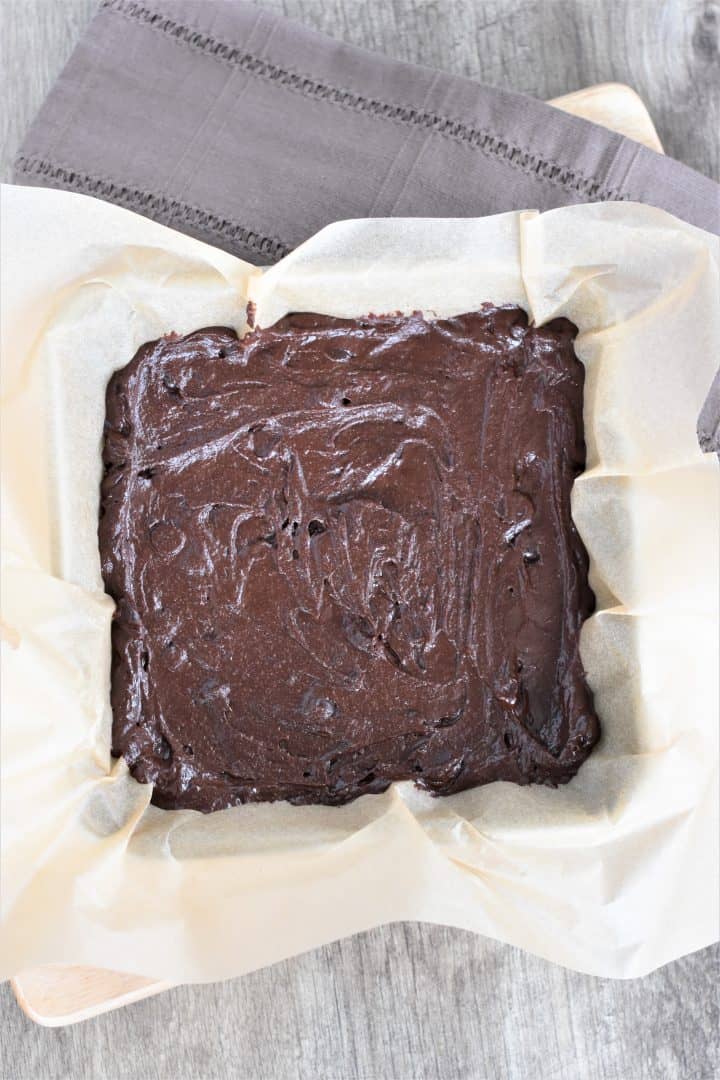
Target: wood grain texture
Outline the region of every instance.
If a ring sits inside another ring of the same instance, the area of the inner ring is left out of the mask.
[[[57,964],[39,967],[22,972],[11,979],[11,985],[19,1005],[30,1019],[42,1025],[51,1027],[80,1022],[139,1001],[170,988],[175,984],[135,975],[85,966]]]
[[[448,928],[404,925],[373,931],[233,982],[204,987],[183,987],[73,1028],[41,1030],[19,1012],[8,984],[0,988],[0,1074],[8,1080],[100,1080],[130,1077],[164,1080],[244,1078],[251,1080],[350,1080],[505,1080],[712,1080],[720,1075],[716,982],[720,949],[704,950],[641,980],[622,984],[569,973],[508,947]],[[717,179],[720,172],[717,132],[720,119],[720,9],[716,3],[671,0],[292,0],[265,0],[265,5],[346,40],[397,56],[549,98],[597,81],[618,80],[634,86],[648,104],[667,152]],[[4,178],[28,123],[95,7],[95,0],[0,0],[0,97],[4,101],[0,176]]]
[[[77,1026],[55,1029],[38,1028],[19,1011],[7,986],[0,988],[5,1080],[122,1080],[430,1080],[712,1080],[718,1076],[716,970],[710,950],[682,960],[641,980],[622,982],[594,979],[565,971],[516,950],[461,931],[411,924],[392,926],[361,935],[231,982],[204,986],[184,986]]]
[[[11,166],[29,125],[47,93],[69,57],[78,39],[98,6],[98,0],[0,0],[0,100],[3,104],[0,114],[0,182],[11,180]]]

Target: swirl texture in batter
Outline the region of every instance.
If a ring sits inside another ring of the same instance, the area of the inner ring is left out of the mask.
[[[137,780],[154,783],[153,801],[161,807],[212,811],[248,801],[339,804],[406,779],[440,795],[496,780],[556,784],[570,780],[597,740],[599,728],[577,648],[582,621],[593,611],[586,552],[570,516],[570,490],[585,464],[582,411],[584,371],[573,350],[575,329],[566,319],[532,328],[521,308],[488,306],[449,320],[387,315],[353,320],[298,313],[238,340],[232,329],[212,328],[148,343],[108,383],[99,534],[103,579],[117,606],[112,629],[113,754],[123,755]]]

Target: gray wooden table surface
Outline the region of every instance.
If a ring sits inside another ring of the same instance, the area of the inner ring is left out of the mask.
[[[296,1078],[386,1080],[706,1080],[720,1076],[717,981],[720,952],[716,947],[678,961],[644,979],[621,983],[571,973],[512,949],[455,929],[401,924],[367,933],[229,983],[181,988],[70,1029],[48,1030],[35,1027],[18,1011],[8,985],[0,986],[0,1076],[9,1080],[99,1080],[132,1077],[142,1080],[292,1080]],[[717,179],[720,174],[720,4],[693,0],[264,0],[265,5],[355,44],[547,98],[602,81],[627,81],[645,98],[667,152]],[[98,0],[0,0],[0,99],[3,103],[0,178],[9,179],[10,163],[29,122],[95,8]]]

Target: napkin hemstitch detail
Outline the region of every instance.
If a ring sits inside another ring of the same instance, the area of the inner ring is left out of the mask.
[[[252,54],[185,23],[180,22],[135,0],[102,0],[100,9],[119,15],[129,21],[140,24],[174,41],[211,56],[222,62],[238,68],[253,76],[275,84],[286,90],[342,108],[365,113],[393,122],[426,130],[478,150],[530,175],[534,174],[547,182],[584,196],[590,201],[623,201],[629,198],[617,189],[604,187],[601,182],[549,158],[544,158],[502,138],[486,128],[475,127],[462,121],[435,113],[382,101],[315,79]]]
[[[126,184],[119,184],[109,178],[82,172],[44,158],[21,155],[15,161],[15,169],[29,175],[41,176],[61,183],[70,189],[118,204],[149,217],[157,215],[169,216],[178,215],[184,223],[211,232],[224,239],[240,243],[258,254],[279,260],[293,249],[277,237],[267,236],[200,207],[163,195],[157,194]]]

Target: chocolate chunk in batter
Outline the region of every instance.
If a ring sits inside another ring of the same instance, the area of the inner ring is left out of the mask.
[[[241,802],[267,800],[339,804],[407,778],[440,795],[496,780],[554,785],[571,779],[598,739],[598,724],[578,651],[579,628],[594,608],[585,549],[570,517],[570,489],[585,464],[582,413],[584,371],[573,350],[574,326],[562,319],[536,329],[519,308],[489,306],[451,319],[387,316],[351,320],[296,313],[239,341],[231,329],[211,328],[146,344],[109,382],[99,534],[104,584],[117,604],[112,633],[113,754],[123,755],[137,780],[154,783],[153,801],[161,807],[213,811]]]

